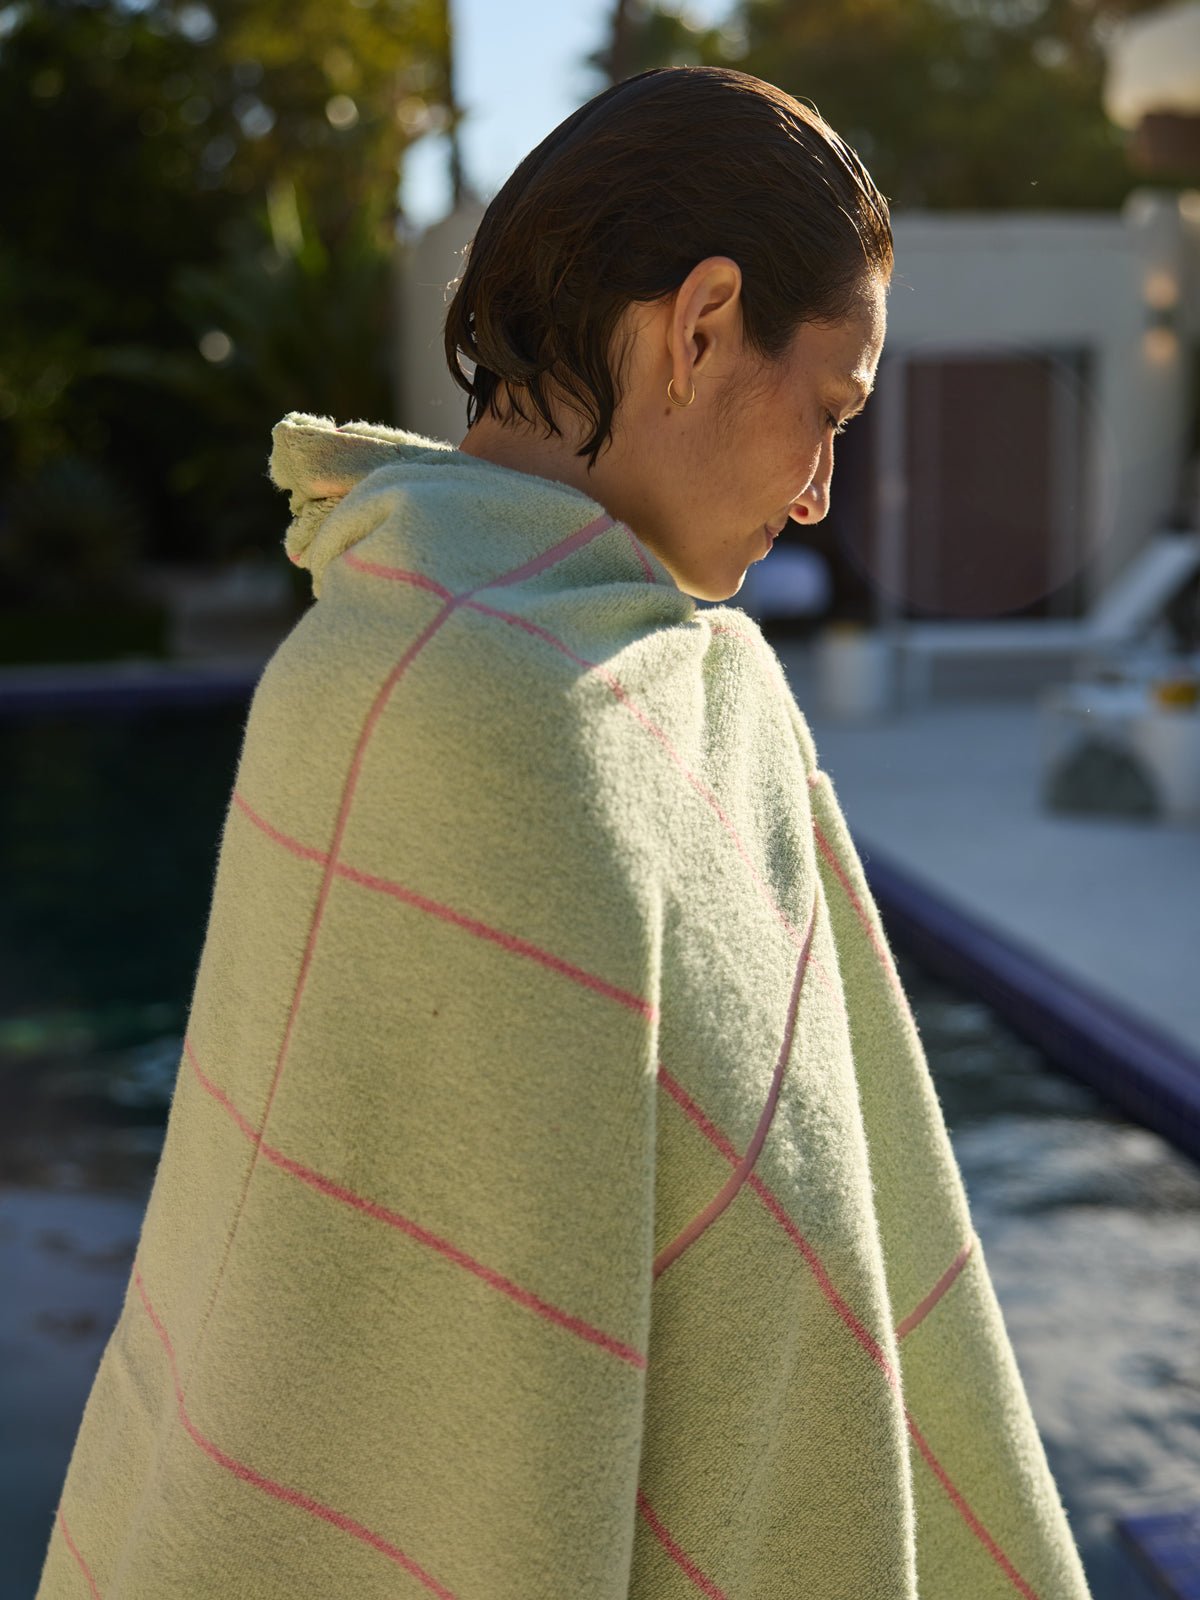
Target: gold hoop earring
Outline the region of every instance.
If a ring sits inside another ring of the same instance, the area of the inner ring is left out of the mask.
[[[685,407],[690,405],[696,399],[696,391],[694,383],[692,385],[692,392],[688,401],[681,401],[673,394],[673,377],[669,380],[667,391],[669,399],[678,406]]]

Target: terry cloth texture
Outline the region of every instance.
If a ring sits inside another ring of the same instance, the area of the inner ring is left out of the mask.
[[[1016,1600],[1087,1600],[1086,1579],[1015,1361],[912,1014],[836,795],[774,650],[736,606],[696,607],[650,550],[585,494],[405,431],[291,412],[273,429],[272,480],[292,495],[287,547],[318,593],[257,682],[235,775],[165,1141],[122,1311],[98,1366],[51,1529],[38,1600],[296,1600]]]

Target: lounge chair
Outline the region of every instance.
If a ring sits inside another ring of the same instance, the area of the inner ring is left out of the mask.
[[[1077,677],[1114,655],[1140,643],[1160,618],[1164,608],[1200,568],[1200,532],[1165,532],[1154,535],[1117,576],[1089,616],[1078,619],[1013,618],[970,622],[898,622],[895,635],[905,705],[925,703],[931,698],[934,663],[940,659],[976,657],[992,662],[1021,659],[1061,664]]]

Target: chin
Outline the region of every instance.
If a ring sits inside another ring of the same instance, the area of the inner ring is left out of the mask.
[[[747,569],[743,567],[733,575],[727,570],[723,575],[709,571],[703,574],[685,573],[671,570],[678,589],[695,599],[717,604],[727,601],[735,597],[743,586]]]
[[[689,581],[678,584],[682,590],[696,599],[712,603],[722,603],[735,597],[742,587],[745,575],[744,572],[732,586],[728,583],[717,583],[710,581]]]
[[[731,584],[728,580],[723,584],[711,584],[712,591],[709,597],[712,601],[720,603],[735,598],[743,586],[747,569],[742,569],[736,578]]]

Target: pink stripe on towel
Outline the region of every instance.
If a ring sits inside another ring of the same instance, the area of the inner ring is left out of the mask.
[[[190,1436],[210,1458],[240,1479],[307,1513],[330,1523],[375,1549],[408,1572],[440,1600],[457,1600],[452,1592],[432,1577],[414,1560],[393,1544],[345,1513],[325,1505],[299,1490],[272,1480],[224,1452],[195,1425],[187,1410],[180,1382],[174,1349],[166,1330],[150,1301],[139,1269],[135,1266],[133,1276],[144,1306],[154,1328],[167,1353],[175,1392],[179,1419]]]
[[[497,929],[408,889],[341,863],[338,867],[338,875],[366,887],[385,893],[454,924],[477,936],[494,942],[509,951],[527,957],[624,1006],[649,1021],[657,1020],[658,1010],[652,1003],[601,978],[517,936]]]
[[[757,1173],[751,1173],[747,1181],[803,1254],[828,1302],[898,1395],[902,1395],[900,1379],[879,1344],[836,1289],[818,1255],[775,1194]],[[965,1500],[919,1430],[915,1419],[904,1405],[905,1422],[926,1461],[963,1519],[1025,1600],[1041,1600],[1036,1591],[1023,1579]],[[670,1074],[660,1066],[659,1079],[714,1146],[732,1163],[739,1159],[733,1145]]]
[[[642,1515],[669,1556],[691,1581],[698,1590],[710,1600],[727,1600],[726,1593],[707,1577],[670,1534],[650,1505],[644,1493],[639,1489],[637,1495],[637,1504]]]
[[[608,1351],[637,1369],[646,1369],[647,1357],[633,1347],[524,1288],[455,1245],[395,1211],[374,1202],[268,1144],[227,1095],[202,1070],[189,1040],[184,1040],[185,1050],[202,1087],[221,1104],[244,1134],[261,1149],[262,1154],[276,1166],[321,1193],[397,1229],[418,1243],[429,1247],[541,1317]]]
[[[57,1515],[66,1542],[71,1552],[87,1581],[94,1600],[102,1600],[101,1594],[94,1577],[70,1533],[60,1504]]]
[[[843,866],[819,825],[814,817],[814,831],[819,848],[837,877],[859,920],[865,930],[887,978],[907,1012],[908,1002],[889,952],[880,939],[877,931],[869,915],[855,891]]]
[[[965,1265],[973,1249],[974,1236],[961,1249],[951,1264],[932,1289],[898,1325],[896,1331],[897,1340],[901,1339],[919,1325],[955,1281]]]
[[[348,566],[367,575],[403,582],[434,593],[444,600],[453,600],[453,593],[435,580],[421,573],[367,561],[355,554],[352,547],[343,554],[342,561]]]
[[[464,929],[478,937],[489,939],[512,952],[537,961],[580,984],[604,995],[652,1022],[657,1020],[658,1010],[652,1003],[518,936],[493,927],[391,880],[365,872],[340,861],[335,868],[335,875],[369,889],[386,894]],[[234,799],[242,812],[271,839],[299,857],[324,865],[329,861],[326,853],[298,841],[270,824],[236,792]]]
[[[800,948],[802,938],[756,869],[736,828],[709,787],[696,777],[657,723],[639,707],[617,678],[604,667],[579,655],[549,630],[526,619],[474,600],[467,602],[470,609],[487,614],[539,637],[606,683],[620,702],[663,747],[671,761],[714,812],[729,835],[758,889],[794,946]],[[830,993],[839,992],[819,959],[814,957],[814,964],[822,981]]]
[[[656,1257],[653,1268],[655,1280],[703,1233],[730,1204],[753,1169],[774,1116],[784,1072],[789,1061],[803,979],[808,964],[819,901],[814,901],[804,945],[797,967],[784,1028],[784,1036],[769,1092],[755,1132],[745,1153],[727,1181],[713,1198]]]

